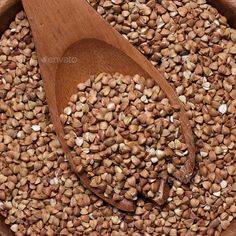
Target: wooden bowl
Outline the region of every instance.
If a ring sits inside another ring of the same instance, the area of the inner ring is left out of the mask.
[[[0,0],[0,35],[7,29],[9,25],[14,19],[17,13],[22,9],[22,5],[20,0]],[[222,14],[227,17],[229,22],[232,27],[236,28],[236,0],[207,0],[210,4],[217,8],[221,14]],[[7,225],[5,225],[4,221],[4,217],[0,215],[0,236],[12,236],[14,235]],[[222,232],[221,236],[235,236],[236,234],[236,218],[231,224],[229,228],[226,231]]]

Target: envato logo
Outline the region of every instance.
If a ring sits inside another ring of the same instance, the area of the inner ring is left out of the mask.
[[[77,57],[73,57],[69,56],[70,57],[43,57],[39,60],[43,63],[58,64],[58,63],[69,64],[73,64],[77,63],[78,60]]]

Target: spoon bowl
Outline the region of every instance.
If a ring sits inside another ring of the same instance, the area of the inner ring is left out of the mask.
[[[23,5],[29,20],[32,30],[36,47],[47,100],[53,123],[64,152],[69,162],[72,169],[78,176],[85,187],[89,189],[98,196],[105,201],[121,210],[130,212],[135,210],[135,203],[127,200],[117,201],[107,198],[96,189],[90,186],[90,181],[85,173],[77,173],[70,151],[64,139],[64,132],[59,116],[68,103],[70,97],[76,92],[77,84],[87,81],[90,76],[104,72],[112,74],[116,72],[126,75],[133,75],[138,74],[148,78],[154,79],[166,95],[171,103],[172,107],[179,110],[182,131],[189,153],[188,159],[185,164],[181,169],[175,172],[174,176],[184,183],[188,183],[192,175],[195,163],[195,151],[194,142],[188,118],[186,114],[183,106],[179,101],[178,97],[171,86],[143,55],[139,52],[123,37],[104,21],[88,3],[84,0],[69,0],[65,1],[51,0],[23,0]]]
[[[57,82],[55,86],[56,94],[56,100],[61,102],[57,102],[57,108],[60,114],[61,114],[66,106],[71,95],[77,93],[77,87],[78,83],[82,83],[88,80],[90,76],[99,74],[103,72],[113,74],[117,72],[121,74],[128,75],[133,75],[138,74],[144,77],[149,77],[147,72],[141,67],[131,58],[123,52],[117,48],[103,41],[96,39],[92,38],[88,38],[79,41],[68,47],[68,48],[65,52],[57,69]],[[69,63],[64,63],[69,61]]]

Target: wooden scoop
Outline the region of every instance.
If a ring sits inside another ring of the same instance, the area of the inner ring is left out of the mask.
[[[177,172],[173,175],[186,184],[190,180],[193,170],[195,162],[195,151],[193,138],[188,119],[182,106],[176,94],[170,85],[142,54],[137,51],[132,45],[102,19],[90,5],[84,0],[23,0],[23,5],[29,20],[32,30],[37,51],[48,104],[55,129],[65,154],[74,172],[76,173],[76,167],[72,159],[70,151],[64,139],[64,134],[63,127],[60,121],[59,116],[63,111],[67,104],[71,95],[77,92],[77,84],[88,80],[90,76],[104,72],[112,74],[118,72],[127,75],[132,75],[139,74],[147,78],[153,78],[166,94],[174,108],[180,109],[180,113],[182,125],[182,130],[189,152],[188,160],[181,170]],[[96,189],[90,186],[90,181],[85,173],[81,174],[77,173],[83,185],[105,201],[121,210],[128,211],[135,211],[135,203],[127,200],[117,201],[107,198]]]

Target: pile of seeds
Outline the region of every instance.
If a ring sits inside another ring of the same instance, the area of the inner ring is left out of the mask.
[[[119,74],[110,75],[105,73],[102,73],[97,76],[93,76],[86,82],[78,85],[78,93],[71,96],[68,106],[64,109],[64,113],[60,117],[65,130],[65,136],[68,146],[72,147],[75,163],[83,166],[86,173],[91,181],[91,186],[99,189],[106,197],[114,199],[118,201],[123,199],[124,197],[129,200],[137,200],[137,196],[138,192],[142,192],[147,197],[151,198],[159,204],[162,204],[164,199],[159,199],[159,180],[162,179],[167,182],[168,178],[168,172],[172,173],[185,164],[188,154],[188,150],[183,138],[180,123],[178,119],[179,114],[171,106],[165,95],[153,79],[146,79],[137,75],[132,77]]]
[[[113,26],[141,51],[155,65],[161,70],[168,81],[175,87],[181,101],[185,103],[196,139],[198,168],[193,179],[189,185],[184,185],[174,179],[167,205],[160,207],[139,197],[136,211],[132,214],[126,214],[106,204],[84,188],[76,176],[72,173],[53,130],[39,73],[34,46],[28,23],[23,12],[17,15],[16,19],[5,32],[0,41],[0,183],[0,211],[7,217],[6,221],[19,236],[28,235],[91,235],[118,236],[123,235],[142,236],[154,235],[187,236],[218,236],[222,230],[226,229],[236,215],[236,167],[235,158],[236,126],[235,122],[236,112],[236,87],[235,83],[236,69],[236,31],[228,26],[225,18],[203,0],[168,1],[142,0],[136,1],[116,0],[108,1],[89,0],[95,9]]]

